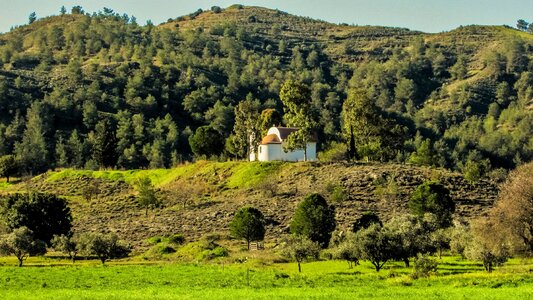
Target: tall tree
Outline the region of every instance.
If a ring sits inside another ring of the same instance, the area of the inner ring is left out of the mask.
[[[530,24],[526,21],[522,19],[520,19],[517,21],[517,25],[516,25],[519,30],[526,31],[528,28],[528,24]]]
[[[318,125],[317,119],[318,115],[314,110],[311,101],[311,93],[309,88],[302,83],[291,80],[287,80],[280,89],[280,98],[284,105],[285,117],[287,121],[287,125],[293,127],[297,127],[298,131],[291,133],[287,138],[284,147],[287,150],[304,149],[304,160],[307,160],[307,145],[314,133],[314,131]]]
[[[22,169],[32,174],[46,170],[48,163],[48,146],[45,137],[47,128],[46,127],[42,116],[46,114],[43,103],[35,102],[28,111],[27,118],[26,128],[24,131],[21,142],[15,145],[17,157],[21,164]]]
[[[404,135],[402,127],[385,118],[380,110],[366,91],[359,89],[352,89],[343,105],[343,110],[342,114],[343,122],[343,130],[349,149],[350,158],[364,158],[368,160],[376,160],[383,161],[395,157],[398,151],[403,144]]]
[[[37,13],[34,12],[30,13],[30,14],[28,18],[28,24],[31,24],[36,21],[37,17],[36,18],[36,14]]]
[[[109,120],[106,118],[96,124],[94,136],[93,153],[93,159],[100,165],[98,166],[106,168],[109,167],[115,167],[118,158],[116,150],[117,144],[115,133],[111,124]]]
[[[258,147],[262,137],[260,125],[260,102],[256,99],[253,98],[252,94],[248,94],[245,100],[240,102],[235,108],[235,122],[233,130],[234,134],[233,142],[239,157],[249,158],[250,153],[257,153]]]

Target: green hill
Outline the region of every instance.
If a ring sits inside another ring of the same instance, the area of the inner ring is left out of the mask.
[[[189,240],[195,240],[206,234],[212,233],[227,234],[229,223],[236,210],[245,205],[252,205],[262,211],[267,219],[267,235],[271,238],[279,238],[287,229],[297,204],[310,192],[320,192],[336,207],[336,218],[340,229],[349,230],[357,218],[364,212],[371,211],[378,213],[382,219],[386,220],[399,213],[406,212],[409,196],[419,184],[429,179],[440,180],[450,189],[452,197],[457,204],[456,218],[467,220],[484,214],[492,205],[498,191],[495,182],[485,180],[474,184],[468,183],[461,175],[444,170],[392,164],[300,163],[246,163],[232,162],[222,163],[201,161],[171,169],[120,171],[78,171],[69,169],[46,173],[28,181],[3,188],[0,193],[9,193],[17,191],[34,190],[54,193],[67,198],[74,215],[74,230],[79,232],[102,231],[112,231],[134,244],[138,250],[149,246],[145,240],[150,237],[182,233]],[[162,200],[162,207],[149,211],[148,217],[135,200],[134,181],[142,175],[152,179]]]
[[[319,148],[339,152],[347,141],[342,119],[343,103],[354,89],[364,90],[376,105],[381,117],[398,126],[397,147],[386,156],[398,162],[419,162],[483,176],[498,168],[510,169],[533,158],[532,122],[533,74],[533,35],[503,26],[464,26],[449,32],[430,34],[399,28],[339,25],[265,8],[235,5],[228,8],[194,12],[159,25],[139,25],[134,18],[108,10],[91,14],[75,9],[72,13],[43,18],[0,35],[0,156],[14,154],[20,163],[20,174],[35,174],[56,167],[96,169],[103,166],[125,169],[169,167],[194,158],[187,139],[202,125],[216,129],[225,148],[211,153],[223,159],[242,157],[247,145],[235,145],[235,108],[245,99],[258,101],[258,110],[273,109],[283,116],[284,110],[278,94],[281,86],[288,78],[300,81],[310,88],[309,104],[318,124]],[[357,145],[359,154],[369,145]]]

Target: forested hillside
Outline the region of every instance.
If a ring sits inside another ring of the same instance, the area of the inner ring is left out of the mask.
[[[11,157],[20,173],[38,173],[53,167],[96,168],[109,167],[126,169],[169,167],[195,157],[244,158],[250,147],[248,137],[251,130],[261,131],[274,124],[293,125],[280,98],[280,91],[286,82],[295,83],[306,100],[302,103],[318,134],[324,160],[353,159],[405,162],[460,170],[473,180],[488,174],[499,174],[533,158],[533,35],[513,28],[490,26],[465,26],[447,33],[429,34],[396,28],[338,25],[263,8],[235,5],[225,9],[216,7],[174,19],[158,26],[137,24],[135,18],[105,9],[101,12],[88,14],[80,7],[31,22],[0,35],[0,157]]]

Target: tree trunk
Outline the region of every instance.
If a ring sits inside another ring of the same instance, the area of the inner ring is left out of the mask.
[[[355,142],[353,132],[353,126],[350,126],[350,137],[348,149],[348,155],[350,160],[353,160],[355,157]]]
[[[247,240],[247,246],[248,252],[250,249],[250,242],[251,241]]]
[[[22,267],[23,263],[23,258],[21,258],[17,257],[18,261],[18,267]]]
[[[8,175],[6,175],[6,181],[8,184],[10,180],[10,176]]]
[[[145,215],[147,218],[148,214],[148,206],[146,206],[145,209]]]
[[[409,258],[404,258],[403,261],[405,265],[405,267],[408,267],[406,268],[410,267],[410,265]]]
[[[301,274],[301,266],[299,261],[297,262],[298,266],[298,270]]]

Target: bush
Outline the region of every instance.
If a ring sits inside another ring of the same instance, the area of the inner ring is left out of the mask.
[[[211,9],[211,11],[217,14],[223,11],[222,10],[219,6],[212,6]]]
[[[437,261],[426,256],[420,255],[415,259],[413,274],[412,275],[413,279],[416,279],[421,277],[426,278],[430,276],[432,274],[437,272]]]
[[[343,143],[337,143],[335,142],[331,144],[331,145],[328,149],[323,151],[319,153],[318,157],[320,161],[328,162],[343,161],[347,160],[347,148],[345,144]]]
[[[180,245],[184,243],[185,241],[185,237],[181,234],[173,234],[175,235],[171,235],[168,239],[169,243],[175,244],[176,245]]]

